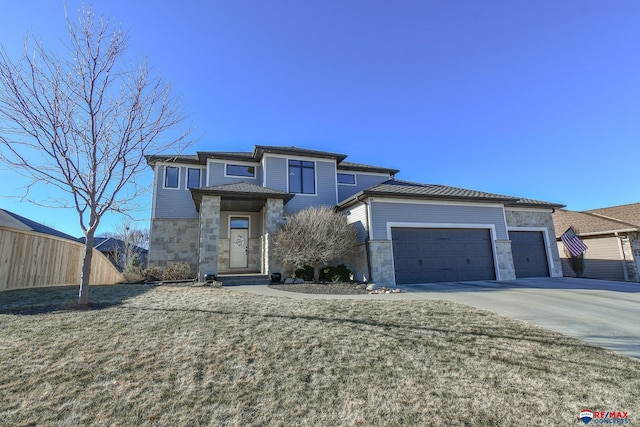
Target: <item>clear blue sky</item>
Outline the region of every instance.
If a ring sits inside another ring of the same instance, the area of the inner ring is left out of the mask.
[[[146,55],[151,65],[173,83],[193,121],[198,139],[192,150],[251,150],[254,144],[291,145],[349,154],[348,160],[401,169],[399,179],[457,186],[566,204],[569,209],[579,210],[640,201],[640,4],[637,0],[449,1],[329,1],[325,0],[151,1],[112,0],[93,3],[98,9],[121,21],[131,35],[130,55]],[[63,1],[25,0],[3,4],[0,20],[0,42],[11,52],[18,52],[25,32],[30,30],[54,49],[65,36]],[[1,196],[0,206],[74,235],[81,234],[74,211],[53,211]],[[12,171],[1,170],[2,196],[20,195],[19,182]],[[136,214],[144,227],[150,215],[150,193],[143,202],[147,209]],[[116,219],[109,217],[98,232],[110,231]],[[75,13],[80,1],[67,0],[68,9]]]

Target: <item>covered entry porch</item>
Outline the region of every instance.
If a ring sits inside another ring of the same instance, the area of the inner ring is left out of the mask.
[[[282,266],[272,255],[269,250],[272,235],[284,216],[284,206],[293,196],[292,194],[247,183],[241,182],[232,184],[190,189],[199,215],[198,272],[198,277],[201,281],[208,275],[253,273],[267,275],[280,271]]]

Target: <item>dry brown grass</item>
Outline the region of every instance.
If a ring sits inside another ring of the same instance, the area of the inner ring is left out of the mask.
[[[147,288],[134,285],[92,289],[94,301],[104,309],[85,311],[51,311],[74,299],[75,289],[9,292],[0,296],[0,425],[322,425],[581,425],[576,419],[580,409],[630,411],[631,425],[640,422],[640,362],[539,328],[460,305],[439,301],[404,302],[400,301],[298,300],[259,297],[222,289],[178,287]],[[38,306],[50,306],[43,314],[31,315],[13,313],[41,311]]]

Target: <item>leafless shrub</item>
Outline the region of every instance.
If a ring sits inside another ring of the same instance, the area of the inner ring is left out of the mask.
[[[354,248],[357,242],[356,230],[352,225],[347,223],[346,218],[329,207],[311,207],[296,213],[289,217],[287,222],[280,225],[274,236],[273,246],[275,255],[284,261],[300,268],[307,264],[314,267],[314,281],[319,283],[320,275],[320,267],[328,264],[333,260],[341,258]]]

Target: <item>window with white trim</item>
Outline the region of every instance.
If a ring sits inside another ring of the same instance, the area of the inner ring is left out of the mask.
[[[355,174],[343,173],[338,173],[337,176],[337,183],[340,184],[355,185],[356,181]]]
[[[177,189],[179,185],[179,167],[167,166],[165,167],[164,188],[173,188]]]
[[[315,163],[312,161],[289,160],[288,164],[289,168],[289,193],[308,194],[315,194]]]
[[[225,172],[227,176],[248,177],[253,178],[255,177],[255,166],[242,165],[234,164],[226,164]]]
[[[187,188],[199,188],[201,185],[201,171],[200,169],[192,168],[188,168],[187,177]]]

